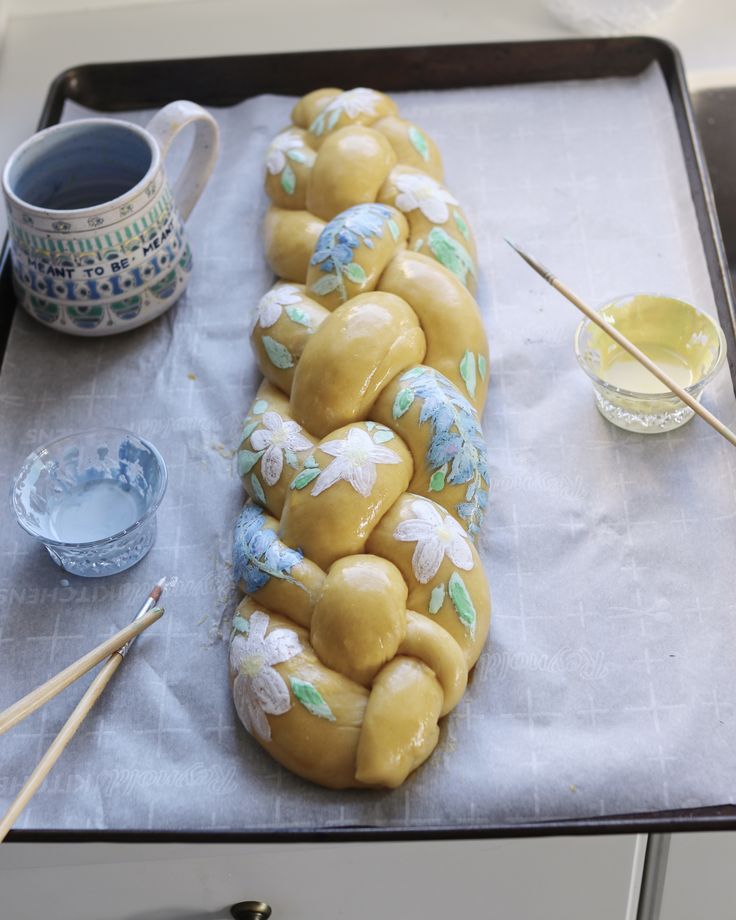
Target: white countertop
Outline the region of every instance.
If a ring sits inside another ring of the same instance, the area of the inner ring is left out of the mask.
[[[70,66],[84,63],[157,58],[237,54],[275,51],[562,38],[577,35],[557,21],[540,0],[378,0],[350,5],[340,0],[172,0],[155,4],[132,1],[115,7],[115,0],[16,0],[10,3],[0,54],[0,162],[4,162],[15,147],[34,130],[49,85],[56,75]],[[653,23],[646,33],[674,42],[683,55],[691,88],[736,83],[736,4],[728,0],[682,0],[679,6]],[[0,233],[5,234],[4,216],[0,218]],[[77,7],[67,12],[54,12],[70,6]],[[0,24],[5,4],[0,0]]]

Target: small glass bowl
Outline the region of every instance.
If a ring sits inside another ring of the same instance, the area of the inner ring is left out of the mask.
[[[63,437],[36,450],[27,458],[15,479],[11,491],[11,504],[21,527],[45,545],[52,559],[67,572],[85,577],[100,577],[122,572],[142,559],[153,545],[156,533],[156,512],[166,491],[167,473],[163,458],[151,443],[123,429],[100,428]]]
[[[725,363],[726,341],[722,330],[712,318],[684,301],[658,294],[635,294],[619,298],[601,308],[599,312],[613,325],[699,401],[705,389]],[[693,418],[693,411],[671,392],[588,318],[578,325],[575,337],[575,353],[581,367],[592,381],[596,405],[603,416],[615,425],[628,431],[651,434],[674,430]]]

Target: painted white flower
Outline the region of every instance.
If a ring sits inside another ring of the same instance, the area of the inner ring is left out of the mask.
[[[339,109],[344,111],[349,118],[355,118],[358,114],[376,115],[376,105],[380,97],[376,91],[361,86],[344,92],[330,101],[325,108],[324,112],[330,112]]]
[[[361,428],[351,428],[346,438],[329,441],[319,446],[321,450],[335,458],[319,475],[311,492],[313,496],[318,495],[340,480],[346,480],[361,496],[369,497],[376,480],[376,464],[396,464],[401,462],[401,458],[392,450],[374,443],[369,434]]]
[[[276,323],[281,315],[283,307],[293,305],[301,302],[301,295],[298,288],[292,284],[283,284],[273,288],[264,295],[259,302],[256,312],[256,323],[263,328],[268,328]]]
[[[266,168],[270,174],[275,175],[281,173],[287,164],[286,155],[289,150],[300,148],[305,145],[301,135],[291,130],[287,130],[277,135],[271,142],[267,151],[266,164]]]
[[[246,729],[266,741],[271,740],[271,729],[265,714],[278,715],[286,713],[291,707],[290,693],[285,681],[272,666],[292,659],[303,650],[296,633],[287,629],[276,629],[266,636],[270,618],[263,612],[256,611],[250,616],[248,636],[237,635],[232,642],[230,652],[231,669],[237,673],[233,687],[233,695],[237,712]]]
[[[418,208],[427,219],[436,224],[445,223],[449,217],[448,204],[458,205],[457,201],[446,189],[430,176],[410,173],[399,173],[395,179],[395,184],[399,190],[396,200],[396,205],[402,212],[409,212]]]
[[[412,559],[413,572],[418,582],[426,585],[436,574],[446,554],[459,569],[470,570],[474,565],[468,536],[455,519],[448,515],[441,514],[437,506],[427,500],[417,500],[412,503],[411,508],[416,517],[402,521],[397,527],[393,535],[396,540],[404,542],[417,542]]]
[[[256,430],[251,434],[251,443],[255,451],[265,450],[261,460],[261,469],[264,480],[269,486],[274,486],[280,478],[283,468],[284,450],[297,451],[311,449],[312,443],[301,434],[302,427],[292,420],[284,420],[277,412],[269,411],[263,415],[262,422],[264,427]]]

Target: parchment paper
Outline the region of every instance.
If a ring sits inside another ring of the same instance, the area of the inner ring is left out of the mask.
[[[292,100],[264,96],[215,113],[222,127],[222,156],[215,175],[189,223],[196,268],[187,296],[160,320],[121,336],[94,341],[60,336],[23,315],[16,316],[0,382],[0,494],[27,453],[50,437],[102,423],[126,426],[156,442],[169,465],[170,488],[160,511],[158,542],[148,558],[129,573],[98,581],[66,576],[16,525],[6,505],[0,506],[0,707],[7,705],[127,622],[161,574],[179,579],[165,594],[166,616],[139,643],[18,824],[25,828],[242,829],[367,825],[414,827],[586,816],[733,802],[736,698],[733,571],[735,451],[699,420],[669,435],[643,436],[617,431],[596,413],[588,380],[577,367],[571,347],[577,312],[535,276],[501,241],[504,234],[524,245],[594,305],[635,290],[669,292],[713,313],[713,300],[669,99],[661,73],[654,68],[639,78],[397,95],[401,110],[434,136],[445,156],[448,186],[466,207],[477,235],[482,282],[479,294],[491,347],[491,389],[484,421],[494,486],[482,551],[495,601],[490,640],[466,696],[444,725],[439,749],[420,771],[396,792],[330,793],[289,775],[263,753],[238,724],[226,685],[226,624],[236,599],[228,566],[232,526],[243,498],[231,451],[258,378],[247,340],[249,313],[270,282],[258,234],[265,205],[261,163],[268,140],[286,122]],[[87,684],[83,680],[0,740],[0,810],[5,808]],[[726,371],[706,396],[706,403],[729,425],[736,424],[736,404]],[[86,114],[70,105],[66,119]]]

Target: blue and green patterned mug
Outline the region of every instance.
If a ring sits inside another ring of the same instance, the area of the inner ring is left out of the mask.
[[[218,155],[219,134],[216,120],[196,103],[177,100],[159,111],[145,128],[112,118],[92,118],[60,124],[35,134],[12,154],[3,172],[3,189],[7,208],[14,283],[19,303],[35,318],[60,331],[76,335],[99,336],[121,332],[143,324],[165,312],[179,297],[188,283],[192,259],[183,224],[203,191]],[[162,162],[174,137],[189,123],[197,123],[191,153],[172,192]]]

